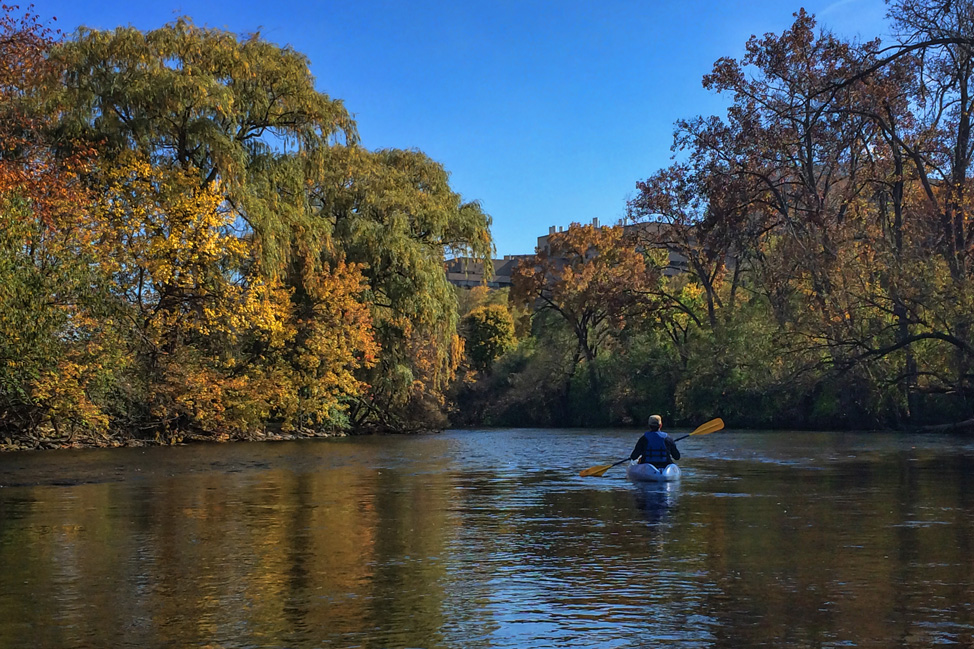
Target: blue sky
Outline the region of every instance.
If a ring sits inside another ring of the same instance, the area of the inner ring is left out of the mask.
[[[289,45],[308,56],[319,90],[343,101],[356,120],[364,146],[371,148],[415,148],[423,151],[450,171],[452,187],[467,200],[478,200],[493,219],[492,231],[498,255],[533,253],[537,238],[550,227],[599,219],[604,225],[620,220],[637,182],[670,163],[673,124],[677,119],[723,112],[724,100],[702,89],[701,80],[720,56],[740,57],[750,35],[786,30],[800,6],[817,16],[820,24],[843,36],[868,40],[887,31],[884,0],[845,0],[801,3],[784,0],[721,1],[717,0],[608,0],[592,1],[418,0],[407,1],[347,0],[253,2],[218,0],[34,0],[34,11],[67,34],[81,26],[108,29],[124,24],[150,30],[185,15],[198,24],[244,34],[259,31],[266,40]]]

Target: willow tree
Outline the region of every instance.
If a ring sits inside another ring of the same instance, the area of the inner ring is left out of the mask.
[[[90,183],[111,187],[98,212],[111,230],[106,258],[116,262],[114,296],[130,320],[130,353],[137,363],[129,384],[142,387],[122,396],[130,402],[127,413],[149,404],[149,410],[136,414],[136,425],[160,428],[168,435],[185,426],[216,435],[275,419],[289,426],[304,419],[285,395],[259,408],[243,395],[256,389],[239,385],[239,378],[256,370],[264,377],[305,377],[283,386],[303,385],[307,394],[320,376],[320,364],[303,363],[306,339],[301,330],[312,328],[294,305],[267,307],[278,296],[294,289],[339,282],[353,295],[361,294],[360,271],[328,247],[329,231],[313,222],[303,193],[264,193],[270,183],[307,186],[322,157],[305,154],[354,139],[354,126],[342,104],[316,91],[304,56],[253,36],[243,40],[223,31],[202,29],[182,20],[149,33],[130,28],[102,31],[83,29],[55,50],[51,59],[64,67],[62,102],[72,108],[63,114],[59,131],[73,142],[88,142],[102,153],[97,171],[89,176]],[[331,338],[343,352],[327,361],[350,372],[358,368],[372,344],[368,323],[340,318]],[[330,402],[311,406],[316,425],[333,426],[339,423],[340,401],[363,389],[356,379],[328,391]],[[296,269],[295,250],[325,251],[328,261]],[[254,410],[249,416],[206,421],[204,413]],[[267,329],[288,328],[292,334],[268,345]],[[171,373],[196,367],[191,377]],[[158,395],[170,395],[167,403],[158,403]],[[281,372],[282,362],[294,371]]]
[[[97,144],[107,157],[132,149],[156,165],[193,168],[202,187],[219,180],[226,201],[259,242],[262,262],[272,271],[280,270],[289,257],[295,236],[319,237],[327,242],[327,232],[316,226],[308,206],[303,184],[317,177],[328,163],[330,145],[356,142],[355,126],[342,103],[316,90],[305,56],[287,47],[282,48],[253,35],[243,39],[222,30],[200,28],[183,19],[159,29],[145,32],[129,27],[106,31],[82,29],[53,53],[66,66],[65,97],[76,108],[63,119],[63,131]]]
[[[457,333],[458,316],[456,294],[444,271],[446,256],[474,256],[488,264],[492,248],[489,232],[490,218],[476,202],[468,202],[450,188],[447,170],[421,152],[396,150],[365,151],[353,147],[344,151],[344,174],[318,184],[312,196],[320,217],[333,223],[335,242],[349,261],[361,264],[369,288],[368,295],[377,340],[382,350],[376,366],[362,375],[371,388],[362,398],[356,400],[352,411],[356,423],[401,430],[443,425],[444,393],[462,357],[462,344]]]
[[[316,90],[306,57],[289,48],[281,48],[254,35],[245,38],[179,21],[148,33],[127,27],[105,32],[83,29],[54,54],[67,67],[64,95],[75,109],[65,116],[62,132],[102,147],[107,167],[131,151],[159,171],[152,173],[170,178],[177,171],[204,192],[217,192],[224,217],[215,227],[246,244],[245,264],[223,264],[229,281],[244,289],[241,299],[279,281],[291,297],[285,320],[291,332],[284,344],[272,345],[256,328],[234,353],[238,373],[251,364],[263,364],[275,377],[291,376],[297,404],[276,406],[270,416],[312,429],[381,420],[388,428],[409,428],[417,400],[433,401],[457,362],[455,298],[445,281],[443,258],[450,249],[489,257],[488,219],[476,204],[465,203],[450,189],[444,169],[418,152],[389,151],[369,152],[359,148],[354,124],[342,103]],[[356,304],[367,306],[366,318],[361,317]]]

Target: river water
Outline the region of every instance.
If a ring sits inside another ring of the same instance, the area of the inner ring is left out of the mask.
[[[724,431],[681,441],[683,480],[669,485],[633,485],[619,466],[600,478],[577,476],[580,469],[626,457],[640,431],[604,430],[453,431],[420,437],[368,437],[274,443],[0,454],[0,647],[406,648],[677,647],[974,647],[974,441],[944,436]]]

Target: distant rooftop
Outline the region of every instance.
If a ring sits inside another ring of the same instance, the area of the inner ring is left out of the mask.
[[[531,258],[535,255],[506,255],[501,259],[491,259],[492,266],[490,275],[485,278],[484,265],[481,261],[466,257],[455,258],[446,261],[447,280],[455,285],[465,288],[471,288],[475,286],[485,285],[490,288],[502,288],[511,286],[511,275],[519,260]]]
[[[535,252],[531,254],[506,255],[501,259],[491,259],[492,267],[490,275],[485,277],[483,263],[472,258],[462,257],[446,260],[447,279],[453,284],[467,289],[484,285],[490,288],[503,288],[512,286],[511,277],[514,269],[521,260],[533,258],[538,252],[549,252],[549,237],[564,230],[563,226],[549,226],[548,234],[538,237]],[[674,275],[687,271],[687,261],[685,257],[670,249],[669,256],[669,264],[663,273],[667,275]],[[658,232],[665,225],[653,222],[624,225],[627,230],[635,228]],[[600,226],[598,218],[593,218],[591,226],[597,228],[607,226]]]

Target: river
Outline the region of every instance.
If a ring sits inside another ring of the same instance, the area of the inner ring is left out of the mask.
[[[313,648],[760,647],[889,647],[974,646],[974,441],[946,436],[911,437],[889,434],[725,431],[683,440],[682,481],[666,485],[633,485],[619,466],[599,478],[578,476],[580,469],[621,459],[632,449],[640,431],[614,430],[457,430],[426,436],[377,436],[271,443],[0,454],[0,648],[120,647]]]

